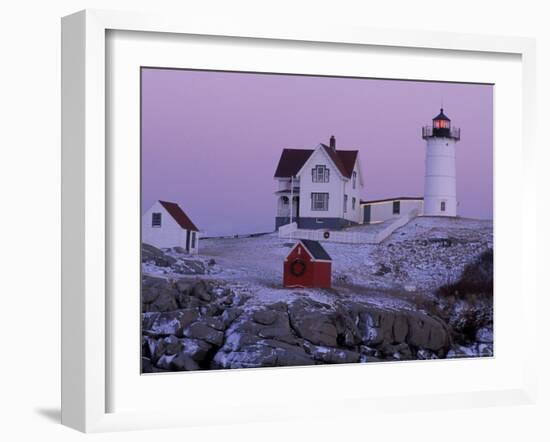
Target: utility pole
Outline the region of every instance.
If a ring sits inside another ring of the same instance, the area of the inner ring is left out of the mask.
[[[291,187],[290,210],[290,225],[293,221],[293,187],[294,189],[293,180],[294,176],[291,176]]]

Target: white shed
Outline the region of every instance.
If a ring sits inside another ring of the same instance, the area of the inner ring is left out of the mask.
[[[150,244],[158,248],[181,247],[188,253],[198,253],[198,234],[199,230],[196,226],[178,204],[159,200],[142,215],[142,242]]]

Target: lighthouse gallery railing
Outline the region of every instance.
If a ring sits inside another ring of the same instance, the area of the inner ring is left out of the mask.
[[[452,138],[456,140],[460,140],[460,128],[453,127],[449,129],[435,129],[435,133],[433,126],[422,126],[422,138],[430,138],[438,135],[442,136],[446,136]]]

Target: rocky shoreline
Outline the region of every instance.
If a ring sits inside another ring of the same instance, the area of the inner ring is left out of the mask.
[[[297,291],[286,300],[272,303],[254,302],[254,293],[235,286],[234,282],[221,279],[207,279],[209,263],[187,264],[191,270],[181,277],[156,277],[144,274],[142,284],[142,373],[178,371],[348,363],[492,356],[492,249],[489,257],[481,256],[465,269],[460,280],[428,295],[429,301],[410,308],[386,307],[369,302],[368,291],[353,298],[334,296],[335,300],[329,304],[312,298],[307,291]],[[147,260],[156,255],[157,262],[169,266],[178,266],[160,251],[148,249]]]

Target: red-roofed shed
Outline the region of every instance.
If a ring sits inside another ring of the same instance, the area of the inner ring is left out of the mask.
[[[293,247],[288,254],[284,263],[284,269],[283,286],[288,287],[331,288],[331,270],[332,262],[331,258],[326,251],[318,241],[308,240],[299,240]]]

